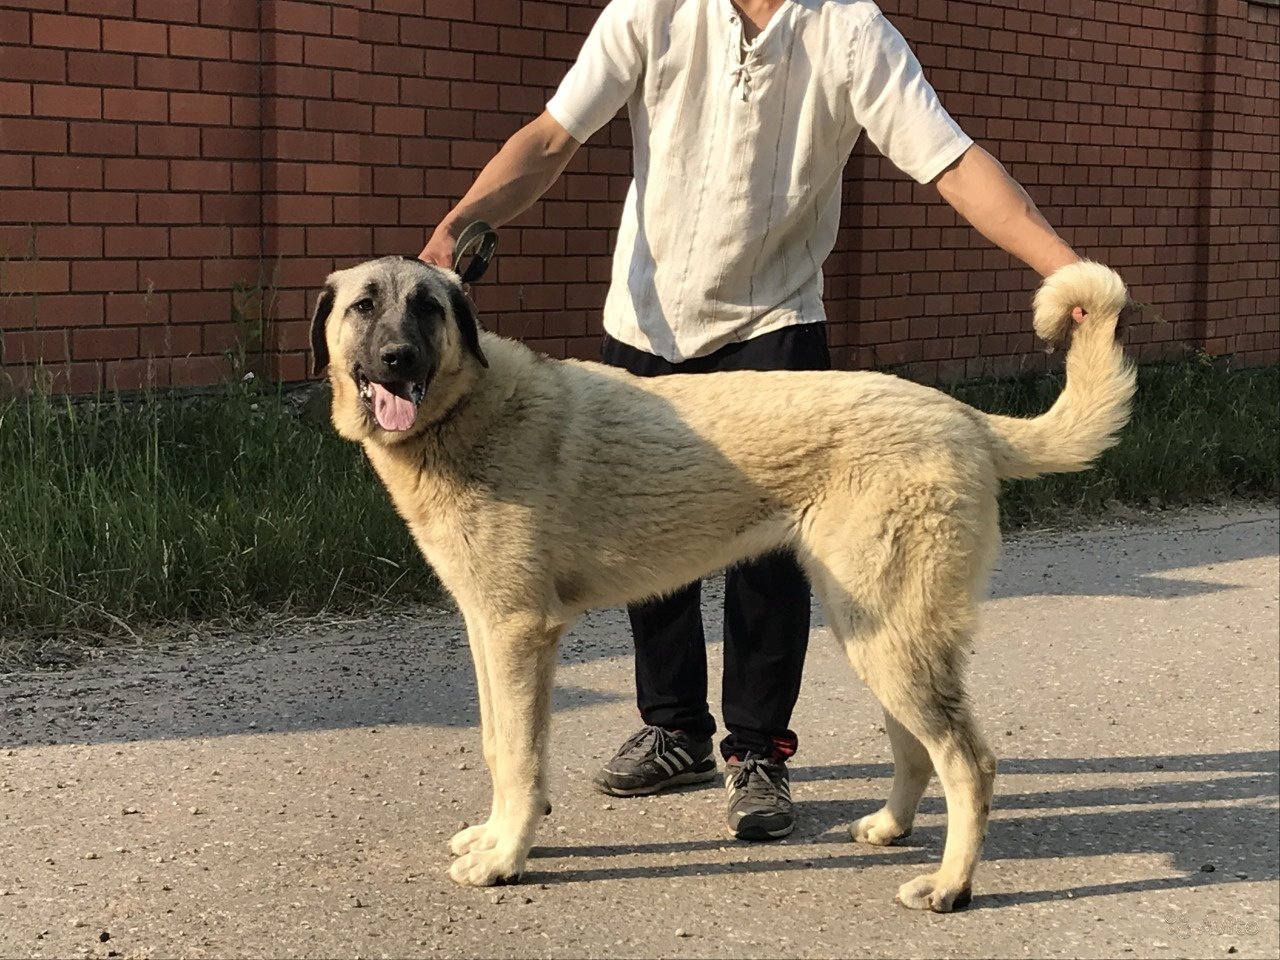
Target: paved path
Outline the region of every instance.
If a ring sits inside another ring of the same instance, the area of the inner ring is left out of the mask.
[[[1163,524],[1024,538],[1007,545],[973,666],[976,707],[1002,761],[993,822],[971,909],[948,917],[907,912],[891,903],[894,889],[940,856],[944,816],[935,785],[909,845],[882,850],[849,843],[845,826],[884,799],[890,770],[878,709],[818,627],[795,725],[802,739],[793,774],[802,817],[794,837],[774,845],[746,845],[723,839],[721,793],[714,787],[647,799],[606,801],[582,781],[635,725],[627,635],[618,612],[599,612],[574,631],[561,657],[553,754],[554,815],[543,825],[524,885],[494,891],[456,888],[445,878],[447,836],[488,811],[465,641],[452,617],[398,618],[165,650],[120,651],[66,672],[0,675],[0,956],[387,957],[850,957],[869,956],[1276,957],[1278,944],[1278,523],[1274,510],[1188,515]]]

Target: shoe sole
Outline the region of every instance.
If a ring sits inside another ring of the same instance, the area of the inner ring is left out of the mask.
[[[709,782],[719,777],[719,770],[714,767],[706,771],[689,771],[679,774],[655,784],[631,788],[621,788],[597,781],[592,781],[598,791],[607,795],[621,797],[652,795],[677,786]]]
[[[736,839],[753,842],[760,842],[780,839],[789,835],[794,831],[794,822],[784,827],[770,830],[760,826],[749,825],[728,828],[729,835]]]

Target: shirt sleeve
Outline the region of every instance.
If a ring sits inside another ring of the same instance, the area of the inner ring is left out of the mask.
[[[877,14],[862,29],[853,61],[852,100],[854,115],[878,150],[902,171],[921,183],[929,183],[974,144],[940,103],[934,89],[924,77],[920,63],[899,31],[881,14]]]
[[[580,144],[611,120],[634,93],[642,77],[644,60],[635,17],[638,0],[611,0],[595,23],[576,60],[547,105],[548,112]]]

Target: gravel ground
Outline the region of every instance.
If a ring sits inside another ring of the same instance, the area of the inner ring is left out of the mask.
[[[280,629],[218,641],[113,651],[69,670],[0,674],[0,955],[18,957],[864,957],[1277,957],[1280,910],[1278,595],[1280,524],[1274,510],[1236,509],[1179,516],[1171,521],[1021,537],[1008,544],[985,614],[972,680],[976,709],[1001,759],[993,822],[971,909],[946,917],[908,912],[891,903],[895,888],[939,859],[945,826],[935,783],[913,836],[902,846],[879,850],[850,843],[846,825],[880,804],[890,782],[889,750],[875,703],[843,661],[818,620],[796,720],[802,748],[792,766],[800,823],[788,841],[754,846],[725,839],[718,786],[621,801],[592,793],[585,779],[636,725],[626,620],[617,610],[595,613],[574,629],[561,654],[553,748],[554,812],[542,828],[523,884],[494,890],[459,889],[446,878],[448,836],[488,813],[488,782],[479,748],[469,660],[459,622],[447,612]],[[708,635],[719,633],[714,589],[708,593]]]

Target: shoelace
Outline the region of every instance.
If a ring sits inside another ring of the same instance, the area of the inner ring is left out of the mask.
[[[661,754],[668,752],[670,741],[670,735],[663,728],[655,726],[646,726],[631,737],[620,747],[616,755],[618,758],[627,757],[641,758],[651,752]]]
[[[747,798],[758,801],[766,801],[779,792],[778,783],[769,775],[769,770],[772,765],[762,758],[748,755],[730,783],[732,789],[745,789]]]

